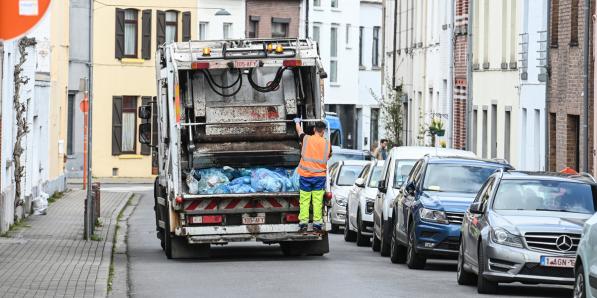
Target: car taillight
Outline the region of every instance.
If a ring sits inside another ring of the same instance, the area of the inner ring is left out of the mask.
[[[324,197],[325,197],[326,200],[330,201],[333,197],[332,193],[330,192],[326,192]]]
[[[175,198],[175,202],[178,204],[182,204],[184,201],[183,197],[179,196]]]
[[[209,67],[209,63],[207,62],[194,62],[191,64],[191,68],[194,69],[208,69]]]
[[[283,62],[283,66],[288,67],[297,67],[302,66],[302,61],[300,60],[284,60]]]
[[[223,219],[223,215],[209,215],[205,216],[192,216],[188,217],[188,219],[189,223],[194,224],[217,224],[222,223]]]
[[[285,215],[286,219],[286,222],[292,222],[290,223],[299,222],[298,214],[293,214],[289,213]]]

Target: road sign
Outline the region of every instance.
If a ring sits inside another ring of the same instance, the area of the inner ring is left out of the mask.
[[[51,0],[0,0],[0,40],[9,40],[17,38],[23,35],[33,28],[43,17],[48,10]]]

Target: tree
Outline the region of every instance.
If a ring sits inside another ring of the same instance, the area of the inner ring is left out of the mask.
[[[402,138],[403,119],[401,99],[403,95],[402,89],[402,85],[397,86],[396,88],[391,88],[392,84],[387,79],[384,85],[386,96],[381,98],[370,89],[370,93],[378,103],[382,112],[383,124],[387,138],[392,145],[399,146],[403,145]]]

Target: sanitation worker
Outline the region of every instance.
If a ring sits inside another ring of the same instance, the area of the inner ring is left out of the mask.
[[[326,182],[327,170],[327,162],[331,154],[331,145],[329,140],[325,139],[324,134],[327,127],[324,122],[315,122],[314,135],[308,135],[302,130],[300,118],[294,118],[296,130],[302,143],[301,158],[298,168],[300,192],[299,232],[306,233],[310,217],[309,211],[311,206],[313,211],[313,232],[319,232],[322,230],[323,204]]]

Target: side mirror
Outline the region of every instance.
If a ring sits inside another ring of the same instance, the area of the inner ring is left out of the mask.
[[[484,212],[481,209],[481,203],[479,202],[474,202],[470,205],[469,210],[469,212],[473,214],[481,214]]]
[[[142,119],[151,119],[152,116],[151,105],[143,105],[138,107],[138,117]]]
[[[405,191],[410,195],[414,195],[416,190],[416,187],[414,182],[412,181],[405,186]]]
[[[139,125],[139,143],[149,145],[151,144],[152,137],[151,130],[151,123],[143,123]]]
[[[378,190],[383,193],[386,193],[387,189],[385,183],[385,181],[384,180],[380,180],[378,183]]]
[[[357,180],[356,178],[355,185],[358,187],[363,188],[365,185],[365,180],[362,178],[358,178]]]

